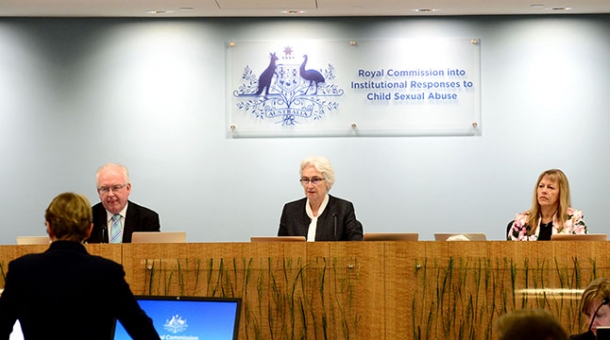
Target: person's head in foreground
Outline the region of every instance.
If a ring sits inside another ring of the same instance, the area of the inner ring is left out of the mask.
[[[58,195],[54,198],[45,212],[45,223],[47,227],[47,232],[52,241],[59,240],[66,240],[78,242],[82,242],[88,238],[92,229],[92,213],[90,204],[85,196],[78,194],[67,192]]]
[[[510,312],[499,317],[494,324],[494,333],[497,340],[566,340],[568,335],[553,315],[549,311],[536,309],[523,309]]]
[[[598,278],[591,282],[585,289],[582,294],[580,304],[580,310],[586,317],[586,326],[597,336],[597,327],[606,326],[610,326],[610,279],[606,278]]]

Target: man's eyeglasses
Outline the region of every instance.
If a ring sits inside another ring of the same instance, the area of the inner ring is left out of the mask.
[[[124,185],[116,185],[109,187],[104,186],[97,189],[100,194],[107,194],[110,192],[120,192],[123,188],[127,186],[127,184],[122,184]]]
[[[322,181],[324,181],[324,178],[314,177],[310,178],[312,179],[306,177],[302,177],[300,180],[301,184],[304,185],[308,185],[310,182],[315,185],[319,184]]]

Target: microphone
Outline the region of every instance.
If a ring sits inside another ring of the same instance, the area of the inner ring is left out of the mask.
[[[335,242],[337,240],[336,236],[337,232],[337,214],[333,214],[334,222],[334,238]]]
[[[102,228],[101,233],[101,238],[100,243],[107,243],[106,238],[105,240],[107,226],[105,224]]]
[[[592,328],[592,325],[596,317],[597,313],[600,309],[601,307],[610,303],[610,298],[608,297],[604,297],[606,298],[603,298],[600,304],[595,311],[595,312],[592,317],[591,320],[588,330],[590,332]]]

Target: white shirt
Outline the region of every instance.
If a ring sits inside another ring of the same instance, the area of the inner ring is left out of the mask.
[[[316,232],[317,228],[317,222],[318,218],[323,212],[326,207],[329,200],[329,196],[327,193],[319,208],[317,216],[313,216],[313,212],[311,208],[309,199],[307,199],[306,204],[306,211],[307,215],[311,218],[311,222],[309,226],[307,237],[307,242],[311,242],[315,241]]]

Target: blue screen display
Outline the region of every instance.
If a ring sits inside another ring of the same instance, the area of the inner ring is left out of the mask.
[[[240,299],[219,299],[190,297],[172,298],[162,297],[156,298],[147,296],[145,297],[137,297],[140,306],[153,321],[154,326],[162,340],[178,339],[183,340],[237,340],[237,332],[240,308]],[[114,338],[116,340],[131,339],[121,324],[117,321]]]

